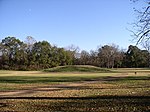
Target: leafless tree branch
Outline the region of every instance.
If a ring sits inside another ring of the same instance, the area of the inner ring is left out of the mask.
[[[133,31],[129,31],[133,34],[134,40],[137,40],[136,43],[137,46],[140,42],[144,41],[148,41],[150,38],[150,0],[146,0],[147,6],[144,7],[140,10],[136,10],[135,8],[135,12],[139,15],[137,16],[137,20],[134,24],[133,22],[133,27],[135,30]],[[134,2],[140,1],[141,0],[130,0]]]

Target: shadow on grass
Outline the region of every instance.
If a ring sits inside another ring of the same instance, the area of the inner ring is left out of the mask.
[[[103,99],[147,99],[147,100],[150,104],[150,96],[113,96],[109,95],[111,96],[107,96],[103,95],[105,96],[96,96],[82,97],[0,97],[1,101],[3,99],[20,99],[35,100],[88,100]]]
[[[3,107],[7,107],[7,104],[5,103],[0,103],[0,108]]]
[[[35,111],[53,111],[68,112],[72,112],[76,111],[81,112],[105,112],[149,112],[150,102],[150,96],[96,96],[92,97],[49,97],[4,97],[0,97],[0,105],[3,105],[0,107],[0,111],[2,109],[4,110],[5,108],[9,109],[9,107],[11,111],[12,107],[16,107],[12,109],[18,111],[24,111],[28,112]]]
[[[1,76],[0,79],[0,83],[19,83],[17,84],[22,83],[46,83],[61,82],[70,82],[85,81],[109,81],[107,82],[112,81],[121,81],[136,80],[148,80],[148,81],[150,80],[150,76],[136,76],[120,77],[109,77],[111,76],[101,77],[94,78],[86,77],[72,77],[74,76],[66,77],[38,77],[22,76]]]

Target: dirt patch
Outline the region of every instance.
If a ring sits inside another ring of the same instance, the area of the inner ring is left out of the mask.
[[[27,96],[34,93],[41,92],[47,92],[54,91],[63,90],[71,88],[77,88],[83,85],[89,83],[93,83],[97,81],[88,82],[90,81],[84,82],[86,81],[82,82],[73,83],[65,84],[54,84],[49,86],[37,87],[31,88],[24,90],[12,90],[8,91],[10,90],[6,91],[0,91],[0,97],[9,96]]]
[[[74,82],[63,84],[56,84],[40,86],[35,87],[34,85],[34,87],[32,86],[28,88],[21,90],[14,90],[0,91],[0,97],[9,97],[9,96],[11,97],[16,96],[14,97],[18,96],[22,97],[23,96],[31,96],[36,94],[37,93],[54,92],[66,90],[70,90],[74,91],[72,90],[94,89],[118,89],[120,84],[118,83],[119,84],[114,84],[114,85],[110,83],[107,82],[115,81],[119,81],[128,79],[128,76],[132,76],[133,75],[126,73],[122,73],[124,74],[119,74],[115,76],[111,77],[110,76],[98,78],[97,79],[85,80],[87,81]],[[141,80],[141,77],[137,77],[137,78],[133,79],[135,78],[132,78],[128,80]],[[147,79],[142,79],[145,80],[149,80]],[[129,87],[126,89],[130,89]]]

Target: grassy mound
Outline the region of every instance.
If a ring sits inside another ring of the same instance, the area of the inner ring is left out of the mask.
[[[104,73],[113,72],[110,70],[105,68],[101,68],[93,66],[85,65],[73,65],[69,66],[62,66],[51,68],[44,70],[46,72],[89,72],[100,73]]]

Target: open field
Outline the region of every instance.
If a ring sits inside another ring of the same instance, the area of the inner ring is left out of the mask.
[[[66,72],[59,73],[36,71],[0,71],[0,111],[3,112],[46,112],[50,111],[51,112],[59,112],[57,111],[64,112],[76,111],[80,112],[83,111],[88,112],[86,111],[100,112],[120,112],[118,111],[125,112],[148,112],[150,109],[150,69],[112,69],[114,72],[101,73],[89,72],[72,72],[74,73],[69,72],[65,73]],[[137,72],[135,75],[135,71]]]

